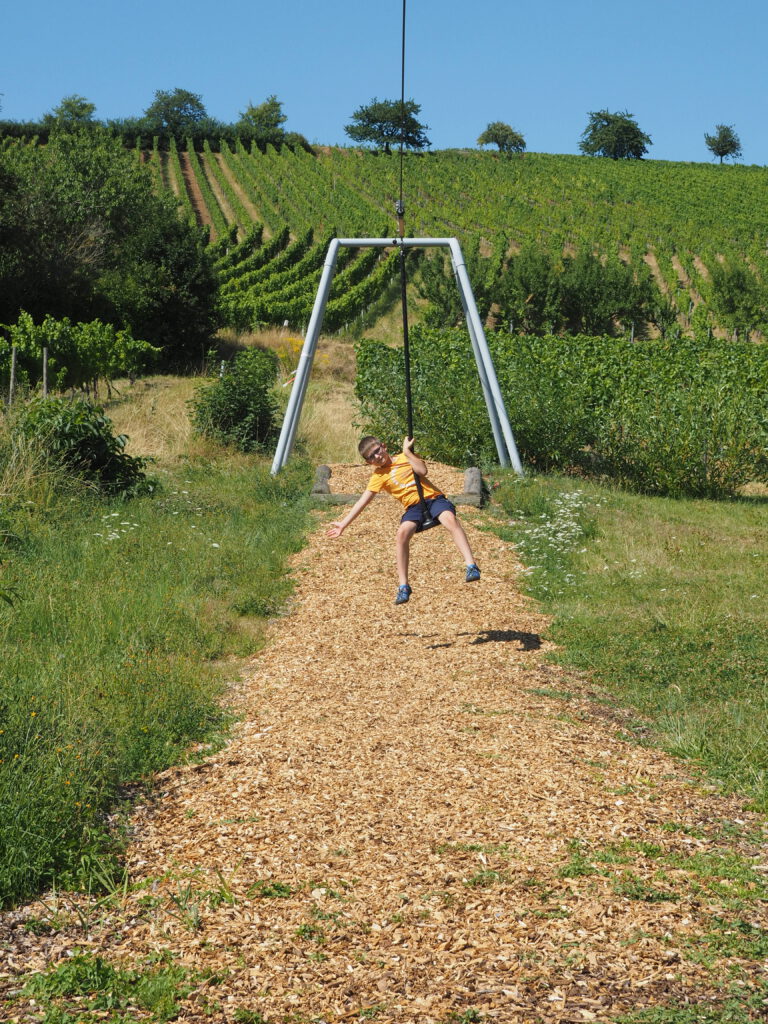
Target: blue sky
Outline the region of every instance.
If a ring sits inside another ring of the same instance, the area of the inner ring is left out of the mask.
[[[523,133],[531,152],[575,153],[590,110],[630,111],[654,142],[648,157],[665,160],[711,161],[702,137],[718,123],[733,124],[742,142],[744,164],[768,164],[767,79],[768,6],[764,0],[547,0],[524,4],[509,0],[407,0],[406,95],[418,101],[434,149],[472,146],[489,121],[502,120]],[[170,3],[166,0],[24,0],[5,5],[0,73],[0,119],[37,120],[67,95],[80,94],[95,104],[99,120],[142,114],[158,89],[184,88],[201,95],[209,115],[230,123],[249,105],[276,93],[288,118],[285,127],[321,144],[347,144],[343,129],[354,109],[373,98],[399,99],[402,0],[269,0]]]

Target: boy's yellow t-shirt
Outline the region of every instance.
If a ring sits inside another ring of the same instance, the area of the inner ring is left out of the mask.
[[[376,493],[386,491],[408,508],[418,503],[420,499],[416,486],[413,470],[406,456],[402,453],[392,457],[390,465],[386,467],[378,468],[373,472],[367,485],[367,489]],[[432,485],[425,476],[420,479],[423,494],[426,499],[434,498],[442,493]]]

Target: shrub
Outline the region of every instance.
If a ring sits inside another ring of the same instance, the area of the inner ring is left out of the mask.
[[[109,495],[133,495],[149,491],[153,488],[144,471],[146,459],[128,455],[125,451],[127,435],[115,435],[111,423],[101,408],[83,400],[70,400],[62,398],[34,398],[16,413],[12,426],[12,433],[29,440],[35,440],[44,447],[52,460],[97,486],[99,490]]]
[[[569,371],[567,340],[490,334],[489,345],[522,458],[542,468],[574,464],[591,433],[591,413],[584,389]],[[494,464],[498,458],[471,344],[465,331],[426,329],[416,326],[410,332],[412,389],[418,451],[455,465]],[[356,390],[366,425],[390,442],[400,441],[406,430],[403,351],[367,339],[358,346]]]
[[[751,354],[763,355],[753,346],[738,347],[732,343],[707,348],[702,343],[677,341],[674,352],[659,350],[656,366],[636,367],[633,380],[618,390],[605,413],[595,446],[598,467],[612,478],[639,491],[661,495],[718,498],[734,495],[739,487],[751,481],[768,478],[768,422],[764,407],[764,395],[768,386],[768,362],[763,358],[749,359]]]
[[[643,340],[610,337],[509,335],[497,332],[487,339],[521,457],[538,469],[577,470],[607,475],[627,486],[647,493],[715,497],[731,496],[746,482],[768,479],[768,424],[763,401],[768,387],[768,355],[764,346],[711,339]],[[459,465],[496,462],[495,446],[468,337],[460,330],[430,330],[416,327],[412,332],[412,386],[418,447],[426,455]],[[406,428],[402,351],[367,340],[359,345],[356,389],[366,426],[387,440],[399,442]]]
[[[432,330],[414,327],[411,332],[411,373],[415,431],[418,450],[426,455],[459,465],[468,465],[493,461],[495,449],[478,376],[468,339],[460,330]],[[364,340],[357,347],[356,393],[360,402],[364,423],[376,435],[399,445],[407,429],[403,353],[402,349],[393,349],[380,342]]]
[[[260,448],[274,435],[277,402],[272,390],[277,376],[277,357],[272,351],[258,348],[250,348],[237,353],[222,376],[200,388],[191,403],[192,421],[198,433],[222,443],[232,445],[242,451],[250,451]]]
[[[0,339],[0,374],[7,377],[10,364],[10,346],[16,345],[18,356],[17,372],[25,383],[33,385],[41,382],[43,347],[49,350],[48,373],[51,386],[58,389],[97,387],[100,378],[109,384],[115,377],[136,374],[142,371],[150,361],[159,355],[160,350],[146,342],[134,339],[129,329],[118,329],[99,320],[73,324],[66,317],[58,321],[47,314],[38,325],[29,314],[22,311],[15,324],[2,325],[10,340]]]

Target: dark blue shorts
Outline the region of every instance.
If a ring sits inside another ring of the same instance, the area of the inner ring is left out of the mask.
[[[456,513],[455,505],[443,495],[439,495],[431,499],[425,499],[427,508],[432,518],[438,519],[440,514],[447,510]],[[424,517],[424,508],[421,501],[407,508],[401,519],[401,523],[408,522],[413,522],[417,523],[417,532],[418,532]]]

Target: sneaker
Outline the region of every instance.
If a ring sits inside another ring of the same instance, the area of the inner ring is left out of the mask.
[[[409,584],[399,585],[394,604],[399,605],[408,602],[412,592],[412,589]]]
[[[474,563],[467,566],[466,570],[465,581],[470,582],[479,580],[481,575],[479,567]]]

